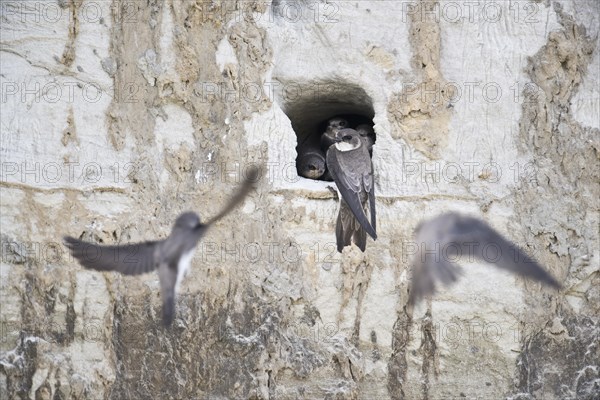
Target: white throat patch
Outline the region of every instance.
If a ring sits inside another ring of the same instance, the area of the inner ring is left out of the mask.
[[[175,293],[178,293],[179,287],[191,264],[191,261],[194,255],[195,248],[184,254],[183,254],[179,261],[178,265],[177,278],[175,288]]]
[[[356,146],[346,142],[337,142],[339,143],[335,143],[336,149],[337,149],[342,152],[350,151],[353,150],[357,149],[360,145],[361,144],[356,145]]]

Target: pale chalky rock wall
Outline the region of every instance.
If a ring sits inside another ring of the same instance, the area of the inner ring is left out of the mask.
[[[177,0],[138,2],[63,0],[56,2],[1,2],[2,135],[1,228],[2,232],[0,394],[1,399],[258,398],[446,399],[450,398],[591,399],[600,394],[599,154],[599,7],[594,1],[439,2],[353,1],[197,2]],[[296,144],[320,122],[335,113],[372,115],[378,140],[374,149],[379,238],[362,254],[355,248],[335,253],[334,227],[338,204],[327,184],[295,176]],[[532,254],[565,286],[560,293],[465,259],[465,273],[459,284],[414,308],[406,308],[412,233],[419,221],[449,209],[481,217]],[[250,164],[263,164],[267,172],[243,206],[215,226],[200,245],[177,303],[178,315],[171,331],[161,326],[157,275],[136,278],[86,271],[67,255],[60,238],[66,234],[104,243],[123,243],[167,236],[178,213],[192,208],[205,219],[218,211]]]

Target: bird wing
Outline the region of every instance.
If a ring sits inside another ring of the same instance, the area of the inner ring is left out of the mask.
[[[162,242],[154,241],[149,241],[140,243],[117,246],[104,246],[79,240],[72,237],[66,236],[64,239],[64,243],[74,257],[86,268],[101,271],[116,271],[126,275],[136,275],[146,273],[152,271],[158,267],[154,257],[156,246]]]
[[[262,174],[262,169],[258,167],[252,167],[246,174],[246,178],[234,196],[230,200],[217,216],[213,217],[206,225],[210,225],[216,222],[222,218],[235,208],[237,205],[243,201],[251,189],[253,188],[260,178]]]
[[[366,160],[362,157],[362,153],[355,151],[341,152],[332,146],[327,153],[327,166],[343,198],[358,221],[363,228],[373,239],[377,238],[376,231],[368,220],[365,214],[361,197],[361,193],[371,193],[373,185],[372,172],[368,155]],[[371,214],[373,218],[375,214],[374,202],[371,208]]]
[[[556,288],[562,286],[533,259],[517,246],[505,238],[485,222],[476,218],[453,213],[447,213],[424,222],[417,228],[416,244],[419,249],[412,262],[413,272],[413,280],[410,293],[410,302],[418,301],[423,296],[431,295],[435,293],[436,282],[441,281],[444,285],[449,285],[456,281],[461,273],[460,267],[455,263],[461,255],[468,255],[487,262],[501,268]]]
[[[475,241],[479,241],[478,246],[475,246],[475,254],[479,259],[495,265],[495,266],[541,282],[556,288],[562,287],[553,277],[532,258],[515,244],[505,238],[498,232],[485,222],[476,218],[454,214],[458,219],[455,225],[455,229],[453,233],[453,237],[464,242]]]
[[[364,188],[368,191],[369,195],[370,217],[370,222],[372,226],[375,233],[377,229],[376,226],[376,210],[375,203],[374,184],[372,172],[368,175],[364,176]],[[372,170],[372,163],[371,165],[371,172]]]

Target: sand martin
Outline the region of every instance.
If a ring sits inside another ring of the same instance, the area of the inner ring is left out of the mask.
[[[454,262],[462,255],[485,261],[498,267],[537,281],[555,288],[561,288],[560,284],[535,261],[522,250],[504,237],[486,223],[476,218],[455,213],[446,213],[424,222],[420,223],[415,232],[415,244],[418,249],[412,260],[412,284],[410,290],[409,303],[415,303],[425,296],[434,295],[436,288],[436,282],[440,281],[445,285],[449,285],[457,281],[462,272],[461,267]]]
[[[170,235],[163,240],[152,241],[123,245],[97,245],[66,236],[64,240],[72,255],[86,268],[101,271],[115,271],[127,275],[136,275],[158,270],[163,306],[162,318],[165,326],[170,326],[175,316],[175,297],[182,280],[190,266],[196,245],[211,225],[223,217],[243,200],[258,179],[260,171],[256,168],[252,168],[248,173],[245,181],[234,196],[218,215],[205,224],[201,223],[197,214],[193,212],[183,212],[176,220]]]
[[[312,179],[319,179],[325,174],[326,166],[325,155],[318,145],[305,145],[299,150],[299,154],[297,160],[297,171],[300,176]]]
[[[355,129],[359,134],[366,144],[370,156],[372,156],[372,149],[375,142],[375,133],[372,125],[366,124],[360,124]]]
[[[340,202],[340,208],[336,224],[336,234],[337,248],[340,253],[345,246],[350,245],[352,241],[364,252],[366,247],[366,236],[367,232],[375,241],[377,237],[376,230],[376,220],[374,184],[372,165],[366,145],[358,133],[352,129],[340,129],[336,136],[336,143],[329,148],[326,158],[328,169],[334,180],[341,195]],[[364,211],[368,201],[370,208],[370,223]]]
[[[349,128],[349,124],[347,120],[343,118],[339,117],[335,117],[328,120],[327,126],[325,132],[322,133],[320,141],[321,145],[321,149],[326,153],[330,146],[336,142],[336,136],[338,132],[342,129]]]

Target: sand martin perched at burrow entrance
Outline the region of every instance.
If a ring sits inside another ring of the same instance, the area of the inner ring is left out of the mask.
[[[336,224],[336,234],[337,248],[340,253],[345,246],[351,245],[352,240],[364,253],[366,246],[366,236],[367,232],[375,241],[377,237],[376,230],[376,218],[373,171],[367,147],[357,131],[350,129],[342,129],[336,134],[337,142],[329,148],[326,157],[328,169],[334,180],[341,195],[340,202],[340,208]],[[370,223],[364,211],[368,202],[370,209]]]
[[[325,132],[322,133],[320,141],[321,145],[321,149],[326,153],[331,145],[333,145],[336,141],[336,136],[341,129],[345,129],[350,127],[348,122],[346,119],[339,117],[334,117],[330,119],[329,118]]]
[[[476,259],[481,260],[530,279],[536,280],[542,283],[558,289],[562,286],[534,260],[518,247],[508,240],[486,223],[476,218],[455,213],[445,213],[427,221],[420,223],[415,232],[415,252],[411,263],[412,269],[412,281],[409,297],[409,304],[417,302],[423,297],[435,294],[436,288],[436,281],[440,281],[445,285],[449,285],[455,282],[462,273],[460,266],[454,262],[462,255],[467,255]]]
[[[259,168],[251,168],[247,172],[245,181],[234,196],[218,215],[205,224],[201,223],[197,214],[193,212],[183,212],[176,220],[170,235],[166,239],[133,244],[111,246],[107,245],[98,245],[82,241],[68,236],[64,238],[65,244],[83,267],[100,271],[115,271],[127,275],[138,275],[158,269],[159,279],[163,304],[162,315],[164,326],[170,326],[175,316],[175,298],[182,280],[190,266],[196,245],[211,225],[223,217],[242,201],[258,180],[260,173]]]

